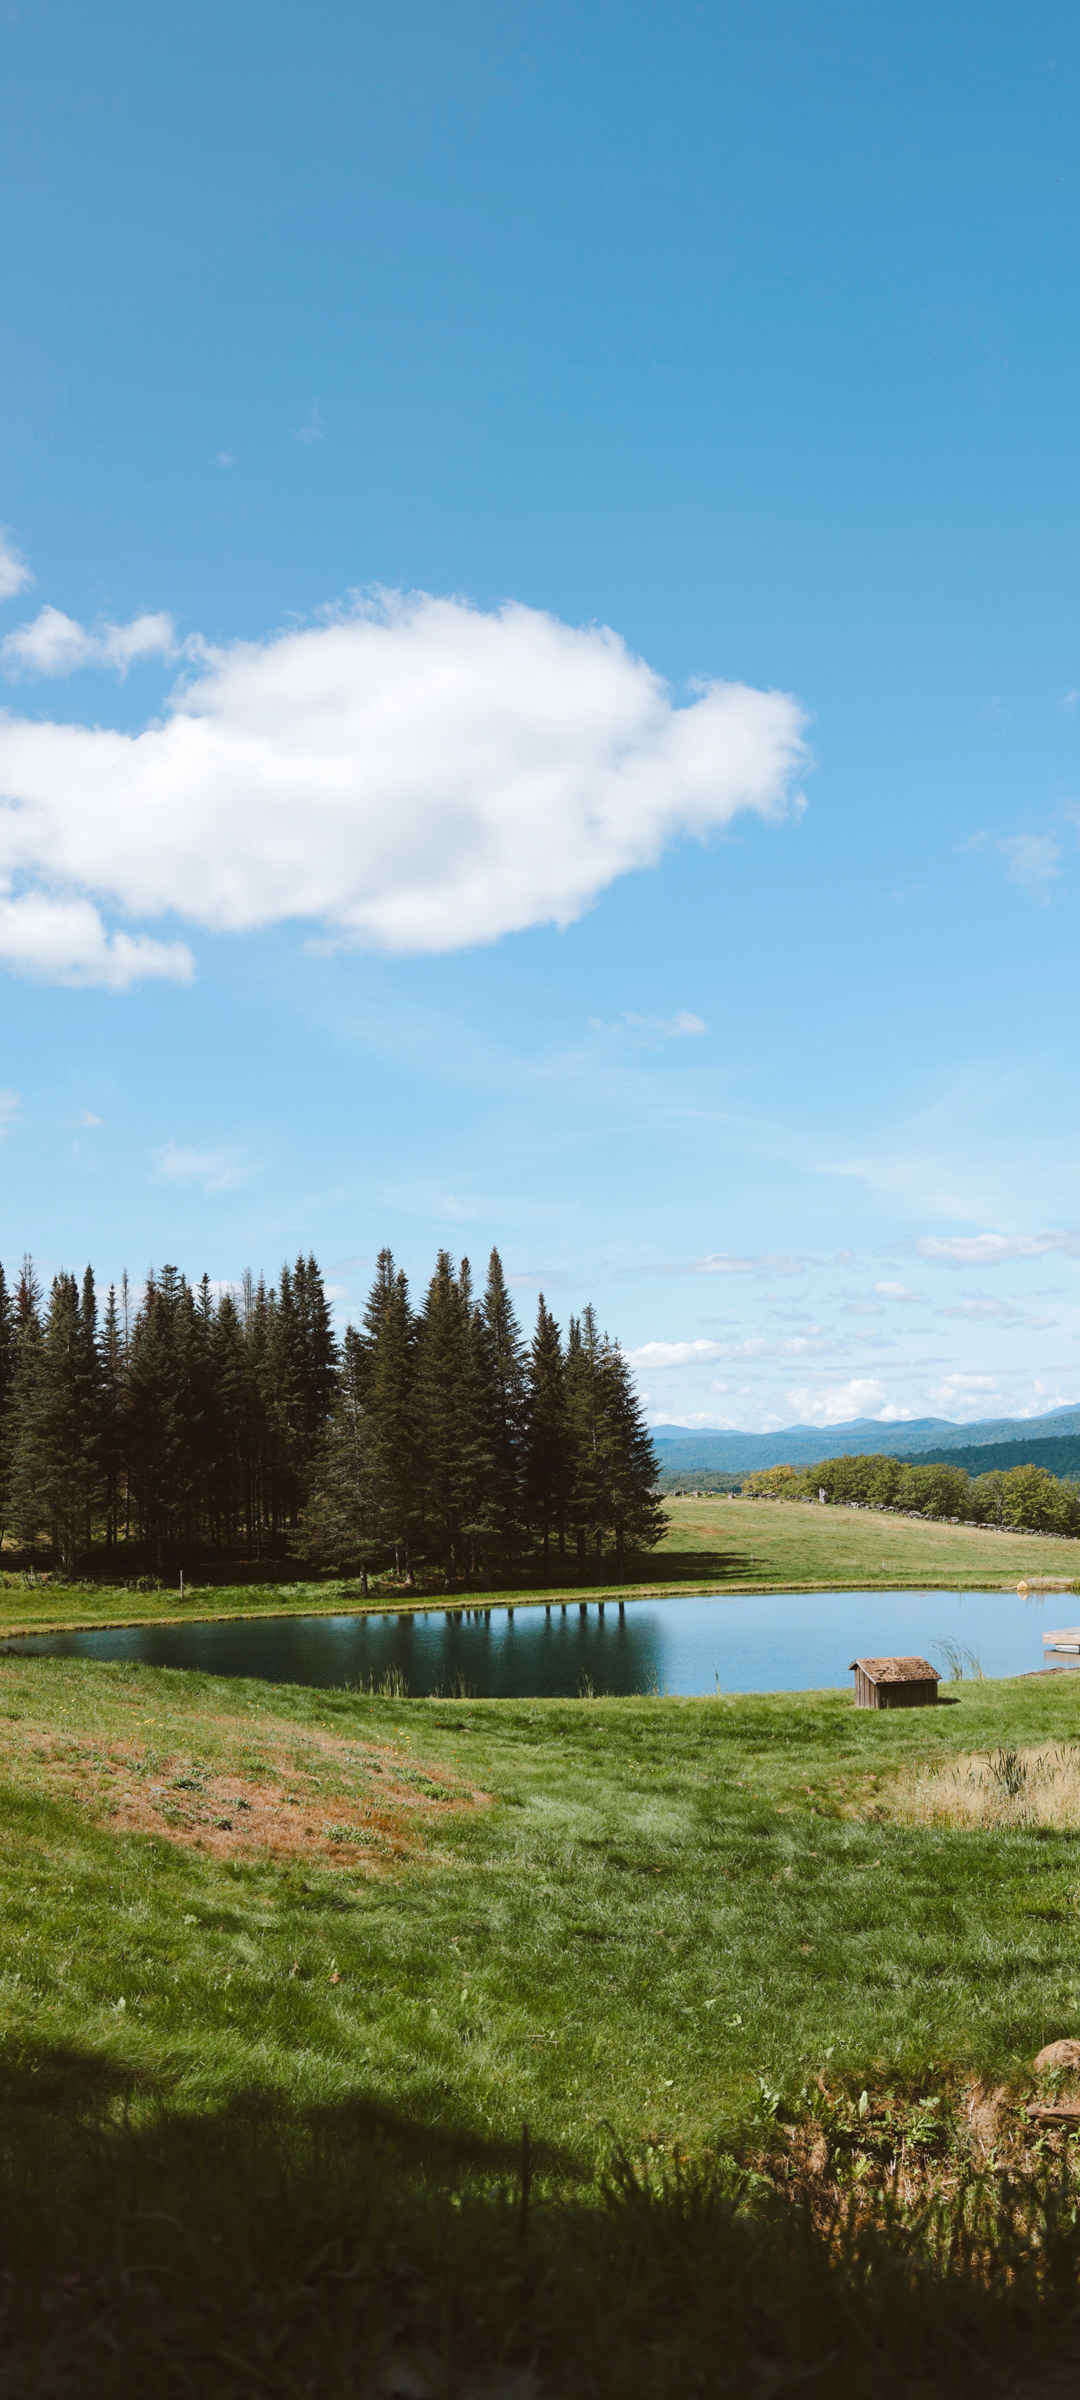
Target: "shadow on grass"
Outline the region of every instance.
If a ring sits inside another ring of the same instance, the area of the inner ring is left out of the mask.
[[[1080,2241],[1072,2198],[1051,2172],[1024,2194],[976,2184],[947,2218],[860,2220],[854,2207],[825,2226],[715,2158],[666,2178],[618,2159],[596,2187],[571,2183],[551,2156],[518,2141],[414,2119],[364,2098],[300,2110],[257,2090],[208,2115],[168,2110],[129,2072],[71,2046],[11,2057],[0,2102],[0,2170],[5,2244],[0,2389],[8,2400],[34,2391],[56,2400],[143,2393],[165,2400],[197,2393],[218,2400],[352,2400],[369,2393],[407,2400],[647,2400],[645,2395],[847,2393],[874,2400],[921,2392],[1008,2392],[1011,2356],[1038,2366],[1074,2326]]]

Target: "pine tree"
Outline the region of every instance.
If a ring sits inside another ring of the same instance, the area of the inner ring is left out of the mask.
[[[568,1457],[566,1373],[560,1330],[540,1293],[537,1320],[529,1358],[525,1443],[525,1496],[529,1524],[541,1537],[545,1569],[549,1561],[551,1533],[562,1528],[566,1506]]]
[[[132,1490],[142,1537],[150,1547],[158,1573],[162,1570],[166,1552],[191,1543],[197,1523],[200,1467],[199,1440],[201,1417],[195,1308],[189,1286],[174,1266],[166,1266],[158,1277],[151,1276],[133,1329],[126,1389],[126,1438]]]
[[[525,1435],[528,1399],[524,1343],[508,1291],[499,1252],[492,1248],[477,1336],[478,1365],[482,1383],[487,1457],[488,1502],[504,1566],[511,1566],[522,1528],[525,1476]]]
[[[640,1550],[652,1548],[661,1539],[667,1521],[657,1493],[658,1462],[626,1359],[618,1344],[605,1340],[600,1349],[599,1374],[603,1487],[600,1506],[614,1537],[617,1574],[623,1575],[627,1546]]]
[[[423,1503],[416,1417],[416,1328],[404,1273],[397,1270],[389,1248],[379,1253],[375,1278],[366,1305],[356,1365],[360,1395],[367,1414],[367,1466],[373,1536],[380,1546],[391,1552],[411,1583],[414,1545],[422,1522]]]
[[[118,1541],[121,1491],[126,1489],[124,1443],[125,1375],[126,1355],[120,1310],[115,1286],[109,1285],[102,1331],[100,1362],[100,1431],[99,1460],[101,1473],[107,1549],[114,1549]]]
[[[54,1278],[46,1323],[42,1329],[31,1310],[25,1321],[26,1342],[18,1380],[17,1420],[12,1473],[12,1518],[20,1540],[31,1546],[42,1533],[49,1535],[63,1574],[71,1576],[88,1537],[96,1489],[97,1416],[93,1346],[92,1278],[84,1288],[87,1300],[82,1305],[75,1276],[62,1272]]]
[[[367,1568],[373,1553],[373,1516],[367,1449],[367,1415],[363,1396],[366,1380],[362,1343],[354,1328],[346,1329],[334,1404],[314,1462],[311,1494],[302,1519],[306,1554],[319,1564],[344,1566],[360,1560],[364,1590],[367,1586]]]
[[[462,1285],[456,1278],[449,1252],[440,1250],[416,1331],[416,1417],[418,1457],[422,1465],[425,1533],[430,1546],[441,1559],[448,1585],[456,1582],[463,1560],[463,1526],[471,1496],[468,1471],[469,1431],[463,1399],[468,1370],[469,1291],[467,1274]]]
[[[589,1544],[602,1547],[604,1516],[603,1492],[604,1476],[600,1341],[593,1307],[588,1305],[579,1320],[571,1319],[568,1334],[566,1379],[567,1479],[567,1520],[572,1531],[579,1565],[583,1568]]]
[[[16,1322],[14,1304],[8,1289],[2,1265],[0,1265],[0,1552],[2,1548],[8,1517],[15,1424],[15,1382],[17,1349]]]

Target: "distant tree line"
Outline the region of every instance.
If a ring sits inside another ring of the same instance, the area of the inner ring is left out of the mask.
[[[936,1519],[1080,1536],[1080,1484],[1055,1476],[1036,1464],[1024,1464],[971,1476],[964,1468],[943,1461],[909,1462],[879,1453],[825,1459],[801,1469],[786,1464],[744,1475],[741,1489],[746,1496],[815,1500],[822,1489],[828,1501],[915,1514]]]
[[[417,1565],[436,1566],[450,1583],[492,1578],[532,1557],[588,1559],[609,1544],[617,1559],[657,1542],[665,1524],[656,1493],[656,1460],[623,1353],[599,1328],[591,1306],[562,1333],[541,1295],[531,1347],[522,1337],[497,1251],[492,1251],[482,1295],[474,1292],[469,1265],[441,1252],[419,1308],[389,1250],[382,1251],[362,1322],[337,1341],[318,1263],[302,1256],[272,1284],[248,1274],[236,1288],[190,1283],[173,1265],[151,1274],[137,1297],[125,1276],[99,1306],[93,1274],[57,1274],[46,1299],[28,1258],[11,1288],[0,1267],[0,1536],[27,1550],[47,1540],[64,1573],[103,1551],[114,1566],[137,1551],[156,1569],[209,1552],[263,1557],[289,1548],[325,1565],[394,1566],[409,1581]]]

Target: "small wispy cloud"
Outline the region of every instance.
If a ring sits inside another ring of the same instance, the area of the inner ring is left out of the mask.
[[[216,453],[215,462],[219,469],[226,470],[232,467],[235,463],[234,454],[226,450],[220,450]]]
[[[165,612],[143,614],[124,624],[107,623],[94,631],[47,603],[33,620],[7,634],[0,643],[0,668],[8,679],[65,677],[88,667],[106,667],[124,677],[132,666],[151,657],[174,660],[179,650],[173,619]]]
[[[312,402],[303,423],[294,430],[293,438],[301,444],[308,445],[320,442],[326,438],[326,428],[319,403],[317,399]]]
[[[83,1129],[99,1129],[103,1127],[104,1121],[102,1117],[89,1109],[81,1110],[77,1119],[78,1126]]]
[[[804,1273],[811,1264],[824,1263],[805,1256],[770,1252],[761,1254],[742,1256],[725,1253],[714,1253],[692,1262],[691,1271],[698,1274],[713,1275],[798,1275]]]
[[[977,1415],[985,1413],[986,1403],[999,1395],[999,1386],[996,1378],[989,1374],[954,1372],[945,1376],[929,1395],[932,1405],[947,1414],[955,1413]]]
[[[1051,887],[1061,876],[1063,849],[1060,838],[1053,832],[1025,833],[1000,838],[995,845],[1004,862],[1009,880],[1030,897],[1044,903],[1048,900]]]
[[[33,581],[30,567],[4,529],[0,528],[0,601],[12,598]]]
[[[1006,1235],[988,1232],[972,1236],[926,1237],[916,1242],[916,1250],[926,1259],[952,1266],[996,1266],[1010,1261],[1036,1258],[1055,1253],[1073,1257],[1080,1256],[1080,1234],[1061,1231],[1049,1231],[1034,1235]]]
[[[900,1281],[891,1279],[884,1279],[875,1282],[873,1288],[876,1295],[883,1299],[906,1303],[911,1303],[917,1301],[918,1295]]]
[[[206,1193],[217,1193],[235,1189],[249,1181],[256,1170],[250,1161],[237,1152],[224,1148],[202,1148],[178,1143],[171,1139],[153,1151],[154,1172],[158,1180],[179,1184],[198,1184]]]
[[[588,1022],[591,1031],[602,1033],[620,1031],[624,1028],[661,1041],[703,1035],[708,1030],[705,1021],[694,1012],[682,1008],[669,1018],[625,1010],[614,1021],[592,1016]]]
[[[1080,687],[1073,687],[1062,695],[1061,705],[1065,708],[1070,709],[1074,708],[1080,699]]]
[[[9,1088],[0,1090],[0,1139],[4,1138],[11,1130],[18,1116],[21,1106],[21,1097],[17,1091]]]

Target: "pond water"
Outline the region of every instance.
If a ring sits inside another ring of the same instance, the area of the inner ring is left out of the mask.
[[[143,1626],[25,1637],[0,1645],[8,1653],[116,1660],[326,1687],[377,1686],[393,1672],[414,1696],[462,1693],[479,1697],[574,1696],[590,1685],[597,1694],[750,1692],[835,1687],[847,1684],[849,1663],[856,1655],[922,1654],[947,1675],[949,1644],[964,1653],[964,1672],[1000,1676],[1035,1670],[1043,1664],[1042,1630],[1080,1622],[1080,1602],[1074,1595],[939,1591],[707,1594],[614,1602],[507,1608],[506,1604],[388,1616],[353,1614]]]

